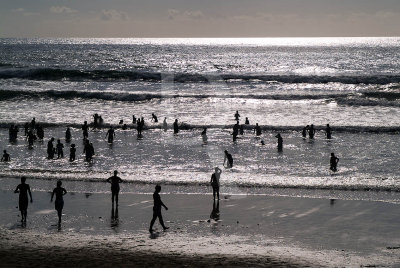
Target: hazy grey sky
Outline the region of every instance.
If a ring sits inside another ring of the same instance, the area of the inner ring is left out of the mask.
[[[93,0],[89,1],[81,0],[0,0],[0,37],[7,37],[242,37],[317,36],[400,36],[400,0],[142,0]]]

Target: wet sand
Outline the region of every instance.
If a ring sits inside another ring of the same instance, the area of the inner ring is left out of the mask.
[[[107,193],[89,193],[71,192],[66,195],[62,226],[58,229],[56,212],[48,192],[33,191],[34,202],[28,207],[28,220],[25,227],[21,226],[17,205],[18,195],[3,189],[0,193],[0,227],[0,263],[5,266],[51,266],[64,264],[68,266],[158,266],[162,267],[183,266],[271,267],[288,266],[335,266],[358,267],[362,265],[395,266],[400,264],[400,234],[397,229],[400,224],[400,205],[386,202],[351,200],[334,200],[314,198],[244,195],[223,195],[218,207],[213,203],[211,195],[199,194],[162,194],[162,199],[169,209],[163,212],[165,223],[171,228],[165,233],[157,221],[155,225],[156,233],[150,236],[148,229],[152,214],[152,192],[138,194],[128,193],[121,194],[118,212],[111,207],[111,195]],[[170,186],[164,186],[164,192],[168,192]]]

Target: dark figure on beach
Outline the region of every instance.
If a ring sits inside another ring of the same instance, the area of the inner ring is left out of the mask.
[[[237,137],[239,133],[239,128],[240,128],[238,123],[236,123],[233,127],[233,131],[232,133],[233,137],[233,141],[234,143],[237,139]]]
[[[240,135],[244,135],[244,125],[242,125],[244,124],[240,125],[240,127],[239,131]]]
[[[93,145],[88,141],[90,140],[86,140],[84,147],[83,153],[85,154],[85,159],[88,163],[89,162],[91,161],[94,154],[94,150]]]
[[[21,213],[21,222],[26,222],[27,215],[28,201],[28,194],[29,194],[31,204],[33,201],[31,191],[29,185],[24,182],[26,182],[26,178],[25,177],[21,177],[21,184],[18,185],[14,192],[15,193],[19,193],[19,209]]]
[[[24,136],[27,136],[29,129],[29,123],[25,123],[24,126]]]
[[[9,129],[9,141],[11,142],[15,142],[17,139],[18,134],[19,130],[17,126],[15,126],[12,124]]]
[[[167,119],[165,116],[163,123],[163,127],[164,131],[167,131],[168,128]]]
[[[123,125],[124,123],[124,121],[122,119],[119,121],[119,125]]]
[[[54,189],[51,196],[51,203],[53,200],[54,195],[56,195],[55,204],[55,210],[57,211],[59,222],[58,220],[58,225],[62,224],[61,223],[62,209],[63,211],[64,202],[63,197],[67,192],[62,186],[61,188],[62,182],[60,181],[61,180],[57,181],[57,187],[55,188]]]
[[[127,128],[127,124],[123,124],[122,129],[123,130],[127,130],[128,126]]]
[[[114,206],[114,198],[115,200],[116,206],[118,206],[118,196],[120,189],[119,183],[122,183],[123,181],[121,178],[116,175],[118,175],[118,171],[116,169],[113,176],[110,177],[105,181],[111,184],[112,200],[112,206]]]
[[[309,128],[309,125],[308,125],[302,129],[302,137],[305,139],[307,135],[307,132]]]
[[[258,124],[257,122],[256,125],[254,129],[254,133],[256,133],[256,136],[260,136],[262,132],[261,129],[261,128]]]
[[[36,137],[34,136],[36,135],[34,135],[32,130],[29,130],[28,133],[27,137],[28,143],[29,148],[32,148],[33,147],[33,143]]]
[[[154,113],[152,113],[152,117],[151,121],[154,121],[156,124],[158,122],[158,118],[157,117]]]
[[[224,153],[224,159],[223,166],[225,166],[225,161],[227,164],[226,168],[227,167],[228,168],[232,168],[233,166],[233,158],[231,154],[227,152],[229,151],[225,150]]]
[[[75,144],[71,144],[70,149],[70,154],[69,161],[71,162],[75,161],[76,155],[76,151]]]
[[[62,158],[64,157],[63,150],[64,146],[61,142],[59,138],[57,141],[56,147],[57,153],[57,159]]]
[[[160,223],[163,228],[164,231],[170,228],[168,226],[167,228],[164,224],[162,215],[161,210],[163,206],[167,211],[168,209],[165,205],[161,200],[159,193],[161,190],[161,186],[156,184],[155,191],[153,194],[154,205],[153,208],[153,217],[150,224],[149,232],[152,233],[153,233],[153,226],[157,218],[158,218]]]
[[[35,117],[33,117],[32,121],[31,119],[30,127],[32,130],[36,129],[36,124]]]
[[[3,155],[1,159],[1,162],[9,162],[10,160],[10,156],[5,149],[3,152]]]
[[[261,140],[261,145],[265,145],[265,144],[264,140]]]
[[[143,128],[140,118],[138,118],[137,123],[137,128],[138,136],[141,136]]]
[[[216,221],[218,221],[220,218],[219,203],[219,199],[217,200],[214,199],[213,203],[213,207],[212,211],[210,215],[210,218]]]
[[[94,120],[93,124],[94,128],[98,127],[99,123],[99,116],[96,112],[93,116]]]
[[[42,126],[41,125],[37,125],[37,131],[36,131],[38,139],[42,141],[44,138],[44,131]]]
[[[144,129],[145,123],[144,117],[141,117],[141,121],[142,129]]]
[[[105,122],[104,121],[102,117],[103,116],[99,116],[99,125],[101,125]]]
[[[86,120],[85,122],[84,120],[84,123],[81,128],[83,132],[83,139],[87,139],[88,137],[88,133],[89,127]]]
[[[311,139],[313,139],[315,134],[315,131],[314,126],[312,123],[308,130],[310,140]]]
[[[175,122],[173,124],[174,134],[177,134],[179,131],[178,119],[175,119]]]
[[[69,143],[70,142],[72,137],[70,128],[68,126],[65,133],[65,139],[66,143]]]
[[[222,170],[217,167],[215,167],[215,172],[211,175],[211,179],[210,181],[213,191],[213,198],[215,199],[216,195],[218,200],[220,199],[219,196],[219,191],[220,183],[219,183],[221,172],[222,174]]]
[[[53,143],[54,139],[53,136],[49,141],[47,145],[47,151],[48,159],[53,159],[54,157],[55,150],[54,147]]]
[[[331,152],[330,163],[330,170],[333,170],[331,171],[336,172],[337,170],[337,165],[339,161],[339,158],[334,155],[336,154],[332,153]]]
[[[135,116],[136,115],[132,115],[132,124],[136,124],[136,120],[137,120]]]
[[[207,134],[207,128],[205,127],[202,132],[201,134],[203,142],[203,144],[207,144],[208,139]]]
[[[238,111],[237,110],[234,116],[236,121],[239,121],[240,115]]]
[[[106,139],[108,136],[108,143],[113,143],[113,140],[115,136],[115,132],[112,126],[111,126],[106,135]]]
[[[331,135],[331,129],[329,124],[327,124],[326,129],[326,135],[327,139],[331,139],[332,138]]]
[[[279,133],[275,136],[278,140],[278,147],[277,145],[278,149],[278,152],[282,152],[283,148],[283,139]]]
[[[248,125],[250,124],[248,117],[246,117],[245,120],[245,124]]]

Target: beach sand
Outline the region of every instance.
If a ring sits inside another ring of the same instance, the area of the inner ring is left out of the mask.
[[[161,198],[168,207],[168,211],[163,210],[164,220],[170,229],[164,233],[157,220],[155,226],[156,232],[150,236],[148,229],[152,214],[152,185],[148,185],[148,193],[121,193],[118,214],[111,208],[111,193],[92,193],[70,192],[66,195],[61,228],[57,228],[57,218],[54,204],[50,202],[50,192],[33,191],[34,202],[29,205],[27,226],[22,228],[17,207],[18,195],[8,190],[0,190],[0,227],[0,262],[2,267],[17,266],[88,266],[187,267],[223,266],[232,267],[315,267],[322,266],[335,267],[339,266],[354,267],[374,265],[395,267],[400,265],[400,217],[400,205],[388,202],[276,196],[260,195],[223,195],[218,207],[213,202],[211,194],[180,194],[170,185],[163,186]],[[35,181],[44,187],[49,181]],[[68,191],[68,182],[63,185]]]

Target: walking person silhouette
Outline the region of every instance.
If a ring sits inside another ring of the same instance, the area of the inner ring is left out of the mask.
[[[164,231],[170,228],[168,226],[167,228],[164,224],[162,215],[161,210],[163,206],[167,211],[168,209],[165,205],[161,200],[159,193],[161,190],[161,186],[156,184],[155,191],[153,194],[154,205],[153,208],[153,217],[150,224],[149,232],[152,233],[154,232],[153,227],[154,224],[157,218],[158,218],[160,223],[163,228]]]
[[[112,206],[114,206],[114,200],[115,198],[116,206],[118,206],[118,197],[120,189],[119,183],[122,183],[123,181],[121,178],[116,175],[118,175],[118,171],[116,169],[113,176],[110,177],[105,181],[111,184],[112,200]]]
[[[62,224],[61,223],[62,212],[64,204],[63,196],[68,192],[64,189],[66,188],[61,187],[62,183],[60,180],[58,181],[57,182],[57,187],[55,188],[54,189],[52,193],[50,202],[54,201],[53,200],[54,195],[56,195],[55,206],[58,216],[58,225]]]
[[[21,221],[22,223],[26,223],[27,214],[28,202],[28,193],[30,197],[30,201],[31,203],[33,202],[30,186],[24,182],[26,182],[26,177],[21,177],[21,184],[18,185],[14,192],[15,193],[19,193],[19,209],[21,213]]]

